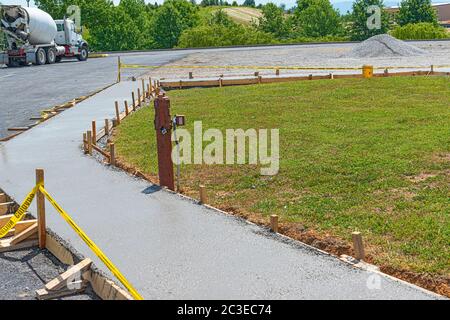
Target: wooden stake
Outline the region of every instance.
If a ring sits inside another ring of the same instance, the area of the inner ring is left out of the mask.
[[[143,98],[145,98],[146,93],[145,90],[145,80],[143,79],[141,79],[142,89]]]
[[[120,125],[120,116],[119,105],[118,101],[115,101],[115,107],[116,115],[117,125]]]
[[[365,258],[365,253],[364,246],[361,233],[359,232],[353,232],[352,234],[354,250],[355,254],[355,258],[358,260],[364,260]]]
[[[96,121],[92,121],[92,144],[95,145],[96,145],[97,141],[97,134],[96,125]]]
[[[36,194],[37,213],[38,227],[39,248],[42,249],[46,248],[46,228],[45,205],[45,196],[39,189]],[[40,184],[44,187],[44,169],[36,169],[36,184]]]
[[[193,72],[189,72],[189,79],[193,79]]]
[[[110,165],[115,166],[116,164],[115,151],[115,147],[114,143],[110,143],[109,147],[110,151]]]
[[[117,127],[118,126],[117,119],[113,119],[112,121],[112,125],[113,127]]]
[[[134,112],[136,109],[136,107],[135,94],[133,90],[132,95],[132,108]]]
[[[138,103],[138,107],[141,107],[141,93],[139,87],[137,90],[138,93],[137,98]]]
[[[271,215],[270,219],[271,231],[277,233],[278,233],[278,215]]]
[[[151,96],[151,85],[149,84],[147,84],[147,96],[150,100]]]
[[[129,114],[128,103],[125,99],[124,103],[125,109],[125,115],[128,116]]]
[[[153,91],[152,79],[153,78],[149,77],[149,97],[150,97]]]
[[[279,76],[280,74],[280,69],[277,68],[276,71],[276,76]]]
[[[87,136],[88,150],[88,154],[91,155],[92,155],[92,133],[91,131],[87,131]]]
[[[109,119],[105,119],[105,130],[104,128],[105,132],[105,135],[108,136],[109,134]]]
[[[254,75],[255,77],[259,77],[259,72],[255,72]]]
[[[87,142],[86,144],[87,140],[87,133],[83,133],[83,150],[86,155],[87,153]]]
[[[206,204],[207,202],[207,198],[206,187],[204,185],[200,185],[199,187],[200,197],[200,203],[202,204]]]

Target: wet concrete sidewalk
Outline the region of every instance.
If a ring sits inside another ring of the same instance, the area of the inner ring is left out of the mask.
[[[130,92],[139,86],[139,82],[123,82],[83,102],[71,109],[7,142],[0,145],[0,186],[20,203],[34,185],[35,168],[44,168],[46,188],[59,203],[97,244],[146,299],[430,299],[438,297],[408,284],[380,276],[380,286],[367,286],[368,282],[373,284],[374,275],[365,271],[353,268],[338,259],[319,252],[297,242],[271,235],[264,229],[203,207],[176,195],[154,188],[147,182],[133,178],[122,172],[108,167],[83,154],[81,147],[82,132],[88,130],[92,120],[102,121],[114,117],[114,101],[129,100]],[[55,211],[47,204],[47,226],[65,239],[81,253],[93,259],[98,267],[107,272],[106,268]],[[35,215],[35,204],[30,210]]]

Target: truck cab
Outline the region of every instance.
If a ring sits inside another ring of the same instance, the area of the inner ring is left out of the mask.
[[[87,60],[88,56],[88,45],[83,39],[81,34],[78,31],[77,33],[75,24],[72,20],[68,19],[64,19],[60,20],[55,20],[57,31],[55,39],[55,43],[59,46],[63,46],[66,48],[65,57],[76,56],[81,61]]]

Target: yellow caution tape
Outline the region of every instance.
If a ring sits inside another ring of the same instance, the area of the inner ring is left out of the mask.
[[[0,239],[6,236],[15,225],[23,218],[32,202],[34,198],[39,187],[37,184],[27,196],[17,211],[11,218],[0,230]]]
[[[154,69],[159,68],[182,69],[264,69],[271,70],[269,69],[290,70],[361,70],[363,67],[312,67],[290,66],[243,66],[213,66],[199,65],[195,66],[183,65],[170,65],[156,66],[148,65],[126,64],[120,64],[120,68],[127,69]],[[432,66],[387,66],[385,67],[374,67],[374,69],[384,70],[387,69],[410,69],[425,68],[429,68]],[[433,68],[450,68],[450,65],[434,65]]]
[[[142,296],[139,294],[118,269],[107,257],[100,249],[83,231],[72,219],[58,204],[42,186],[40,186],[39,189],[56,210],[59,212],[64,219],[74,230],[82,239],[97,256],[117,278],[126,288],[136,300],[143,300]]]

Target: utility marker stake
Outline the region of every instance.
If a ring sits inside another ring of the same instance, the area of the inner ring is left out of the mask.
[[[115,166],[116,164],[115,149],[115,145],[114,143],[110,143],[109,147],[110,151],[110,165]]]
[[[206,204],[207,202],[207,198],[206,187],[204,185],[200,185],[199,187],[200,199],[200,203],[202,204]]]
[[[364,260],[365,258],[365,253],[364,246],[361,233],[359,232],[353,232],[352,235],[354,250],[355,254],[355,258],[358,260]]]
[[[45,205],[45,196],[39,189],[36,194],[37,209],[38,223],[39,248],[42,249],[46,248],[46,228]],[[36,169],[36,184],[40,184],[44,187],[44,169]]]
[[[115,101],[115,107],[116,117],[117,125],[120,125],[120,116],[119,105],[118,101]]]
[[[270,219],[271,231],[275,233],[278,233],[278,215],[271,215]]]

